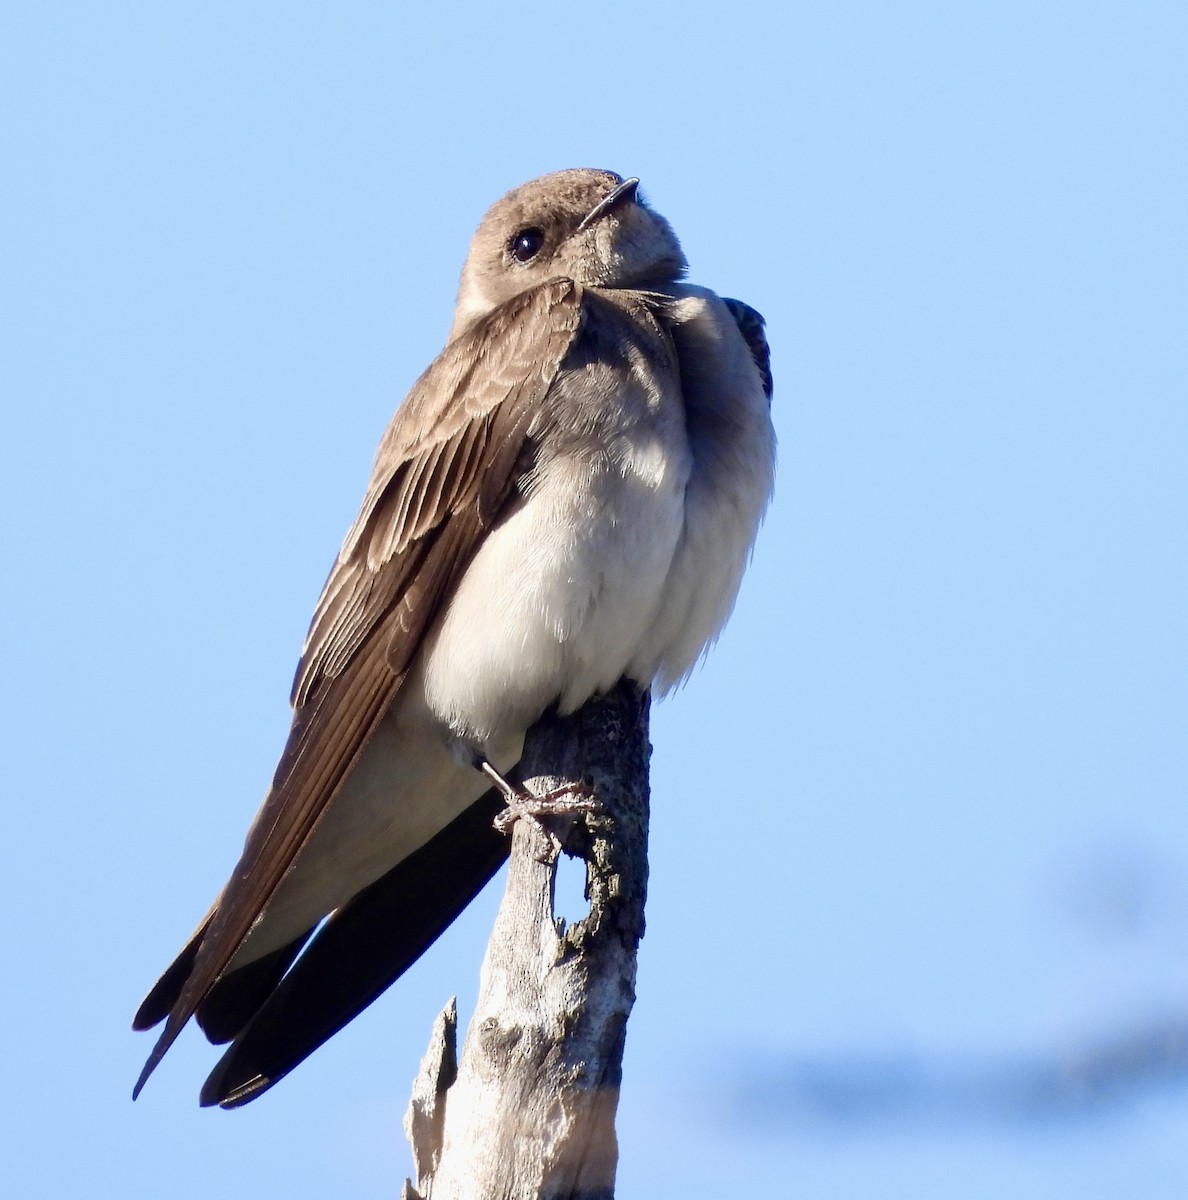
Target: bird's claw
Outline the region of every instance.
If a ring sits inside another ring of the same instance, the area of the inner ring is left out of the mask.
[[[599,806],[595,793],[588,785],[579,782],[566,784],[541,795],[535,795],[522,790],[515,790],[505,796],[507,807],[496,816],[494,823],[497,830],[507,834],[518,820],[527,820],[553,841],[558,840],[544,828],[539,818],[553,816],[573,816],[597,811]]]

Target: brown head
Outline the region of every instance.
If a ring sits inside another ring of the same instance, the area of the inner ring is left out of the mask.
[[[638,179],[625,180],[614,172],[592,169],[572,169],[547,175],[517,187],[492,206],[475,233],[462,274],[452,335],[513,296],[550,279],[565,277],[585,285],[612,288],[644,288],[672,283],[683,275],[687,265],[677,240],[667,222],[638,198]]]

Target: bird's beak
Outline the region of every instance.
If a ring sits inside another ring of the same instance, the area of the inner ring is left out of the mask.
[[[582,219],[577,228],[576,232],[581,232],[610,212],[624,203],[634,200],[640,182],[638,178],[633,177],[622,182],[610,192]]]

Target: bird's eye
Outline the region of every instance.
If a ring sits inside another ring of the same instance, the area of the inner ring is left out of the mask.
[[[509,247],[513,256],[521,263],[526,263],[536,256],[543,244],[544,240],[543,232],[537,228],[529,228],[519,231],[512,239]]]

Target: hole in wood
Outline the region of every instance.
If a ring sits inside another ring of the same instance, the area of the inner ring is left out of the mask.
[[[587,865],[584,859],[561,853],[557,858],[553,889],[552,912],[555,919],[563,921],[567,927],[573,925],[587,916],[590,910],[590,904],[585,894],[587,874]]]

